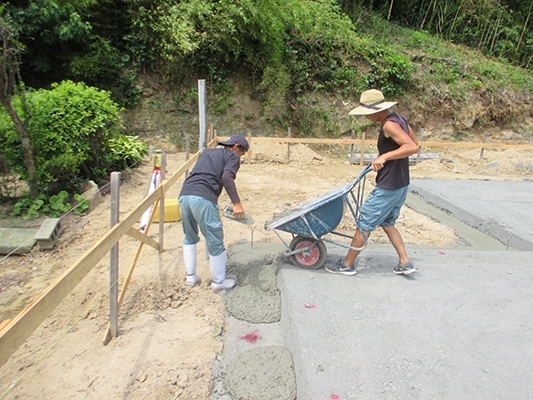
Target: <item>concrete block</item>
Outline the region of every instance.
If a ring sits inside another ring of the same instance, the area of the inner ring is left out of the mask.
[[[34,236],[38,230],[36,229],[8,228],[0,228],[0,254],[14,254],[18,255],[30,253],[36,242]]]
[[[95,182],[91,180],[87,184],[88,189],[83,193],[81,195],[82,198],[87,201],[89,206],[86,212],[89,213],[95,209],[103,200],[100,192],[98,187]]]
[[[46,218],[39,229],[35,234],[34,238],[40,250],[48,250],[54,248],[60,233],[60,218]]]

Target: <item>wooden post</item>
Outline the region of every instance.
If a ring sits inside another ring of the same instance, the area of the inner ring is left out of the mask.
[[[164,227],[165,218],[164,213],[165,215],[165,194],[163,193],[159,201],[159,254],[163,251]],[[161,161],[160,180],[161,184],[165,180],[166,174],[166,154],[163,152]]]
[[[353,142],[350,146],[350,164],[353,164],[354,146]],[[356,130],[352,129],[351,134],[351,138],[352,140],[355,139],[355,131]]]
[[[117,337],[118,331],[118,291],[119,245],[118,241],[110,250],[110,320],[110,336],[113,338]],[[120,172],[112,172],[111,174],[110,227],[113,228],[119,221],[120,184]]]
[[[290,163],[290,150],[291,144],[289,143],[291,142],[287,143],[287,162]],[[288,138],[291,138],[292,136],[291,129],[292,128],[288,127]]]
[[[365,143],[365,139],[366,135],[364,131],[362,133],[361,143],[360,154],[360,166],[363,166],[364,164],[364,157]]]
[[[480,153],[479,161],[481,161],[483,157],[484,149],[484,147],[482,147]],[[484,132],[483,143],[487,142],[486,141],[487,133],[486,131]]]
[[[210,123],[208,124],[207,133],[206,144],[210,142],[213,136],[212,135],[213,131],[213,127],[212,123]]]
[[[421,152],[421,150],[422,146],[420,144],[418,147],[416,161],[416,165],[418,165]],[[418,139],[419,142],[423,141],[424,133],[424,129],[421,129],[419,138]]]
[[[205,91],[205,79],[199,79],[198,82],[198,89],[199,121],[199,142],[198,140],[199,151],[203,151],[206,146],[206,114]]]
[[[150,160],[152,163],[154,151],[154,147],[155,146],[151,145],[149,147],[149,154]],[[145,190],[145,192],[143,198],[147,196],[149,193],[150,188],[151,184],[150,180]]]
[[[186,142],[186,146],[185,157],[185,161],[188,161],[190,156],[190,135],[188,134],[187,133],[185,138]],[[189,170],[187,169],[185,172],[184,176],[186,180],[189,174]]]
[[[252,136],[251,132],[248,132],[247,134],[247,138],[249,145],[249,150],[247,151],[247,155],[246,159],[251,161],[252,155]]]

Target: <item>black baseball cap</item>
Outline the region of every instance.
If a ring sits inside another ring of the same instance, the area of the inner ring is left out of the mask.
[[[218,145],[229,146],[233,146],[237,144],[248,152],[249,146],[247,139],[242,135],[240,134],[236,134],[231,136],[228,140],[224,141],[218,142]]]

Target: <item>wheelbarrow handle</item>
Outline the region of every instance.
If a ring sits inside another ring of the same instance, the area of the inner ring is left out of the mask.
[[[362,177],[371,171],[372,171],[372,164],[368,164],[361,173],[360,176],[361,177]]]
[[[372,171],[372,165],[370,164],[369,163],[357,177],[350,185],[350,189],[351,188],[355,187],[364,176],[371,171]]]

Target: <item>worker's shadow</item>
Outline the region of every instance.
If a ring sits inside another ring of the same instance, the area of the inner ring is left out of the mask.
[[[357,272],[356,276],[360,278],[369,278],[377,275],[382,276],[380,275],[386,276],[395,275],[393,272],[393,268],[398,264],[398,259],[396,255],[388,254],[372,253],[374,254],[360,254],[355,263],[355,269]],[[325,269],[326,265],[329,263],[333,264],[344,258],[344,255],[328,255],[324,266],[316,272],[324,272],[329,273]],[[411,280],[416,280],[418,273],[411,273],[410,275],[396,275]],[[414,263],[416,269],[416,260],[412,259]]]

